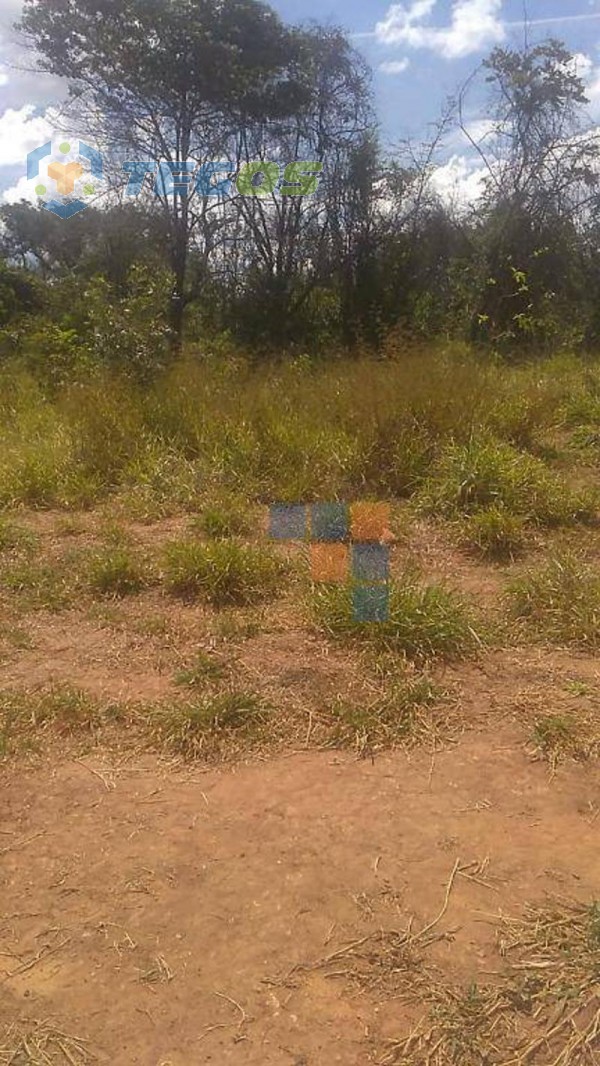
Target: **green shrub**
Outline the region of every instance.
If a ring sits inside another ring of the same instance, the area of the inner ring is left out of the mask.
[[[597,569],[587,564],[575,554],[565,553],[529,570],[510,584],[509,589],[510,612],[513,618],[523,621],[532,635],[558,643],[577,644],[592,648],[600,646],[600,574]]]
[[[366,640],[376,646],[392,648],[413,659],[444,658],[459,658],[473,651],[480,642],[475,630],[471,611],[461,596],[439,584],[421,585],[413,574],[408,574],[399,582],[390,584],[389,620],[382,622],[360,622],[355,619],[351,585],[315,585],[312,594],[313,616],[318,626],[334,637],[355,637]]]
[[[220,541],[204,544],[193,541],[176,541],[166,547],[164,569],[166,586],[176,594],[188,597],[196,596],[217,607],[232,604],[253,604],[277,594],[281,589],[287,567],[281,560],[265,547],[257,548],[238,544],[232,541]]]

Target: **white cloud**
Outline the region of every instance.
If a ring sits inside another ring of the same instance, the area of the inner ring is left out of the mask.
[[[0,71],[0,87],[4,86],[8,83],[9,79],[8,75],[5,71],[1,70]]]
[[[432,187],[445,203],[454,204],[457,208],[464,209],[473,204],[482,196],[484,189],[484,180],[488,172],[484,165],[478,160],[463,156],[454,155],[443,165],[439,166],[434,170],[430,180]]]
[[[591,57],[584,53],[575,53],[572,62],[569,66],[574,73],[581,78],[584,83],[585,93],[589,101],[589,109],[593,118],[597,120],[600,116],[600,64],[596,65]]]
[[[586,82],[587,82],[592,73],[594,64],[591,58],[587,55],[583,53],[573,53],[572,64],[569,64],[574,74],[576,75]]]
[[[28,180],[26,176],[19,178],[15,185],[3,191],[0,197],[0,203],[14,204],[24,200],[36,205],[38,201],[38,197],[35,191],[35,183]]]
[[[493,119],[479,118],[466,123],[465,130],[467,137],[476,144],[480,144],[484,141],[491,139],[497,127],[497,123]],[[463,137],[466,135],[460,131]]]
[[[0,167],[22,164],[25,168],[27,153],[52,138],[54,130],[51,111],[47,110],[44,114],[35,114],[35,107],[29,103],[18,110],[8,108],[0,117]]]
[[[436,6],[438,0],[413,0],[410,4],[403,3],[393,4],[384,19],[375,26],[375,35],[379,42],[387,45],[400,44],[417,49],[423,48],[432,50],[447,59],[461,58],[502,42],[506,37],[505,25],[499,17],[503,0],[454,0],[452,9],[450,25],[446,27],[437,27],[425,24]]]
[[[402,59],[382,62],[379,67],[380,72],[387,75],[397,75],[406,71],[410,65],[410,61],[406,58]]]

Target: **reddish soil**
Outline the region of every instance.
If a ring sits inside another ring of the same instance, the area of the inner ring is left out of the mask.
[[[436,669],[436,675],[457,697],[447,710],[453,743],[361,759],[331,751],[276,751],[262,761],[224,768],[187,767],[121,746],[118,737],[87,738],[87,748],[63,747],[50,738],[44,755],[18,757],[2,763],[0,787],[0,1062],[34,1061],[2,1058],[3,1027],[49,1020],[62,1031],[86,1039],[95,1061],[108,1066],[331,1066],[363,1066],[378,1059],[387,1039],[407,1033],[427,1008],[380,992],[358,993],[343,956],[325,971],[314,964],[379,930],[420,930],[440,916],[452,873],[459,865],[438,930],[444,936],[427,950],[427,960],[452,983],[492,982],[505,965],[496,944],[497,915],[521,914],[525,904],[557,895],[588,902],[600,896],[600,766],[597,759],[561,763],[554,774],[531,742],[535,714],[574,714],[584,722],[599,715],[599,660],[560,649],[516,648],[481,654],[480,660]],[[182,693],[174,675],[202,650],[226,659],[239,684],[257,689],[296,724],[289,747],[316,744],[311,717],[334,697],[370,698],[370,682],[359,656],[327,642],[305,627],[298,606],[285,600],[267,609],[251,637],[220,638],[209,611],[172,601],[155,589],[121,603],[85,601],[59,613],[14,610],[20,636],[0,630],[0,690],[70,683],[98,696],[143,703]],[[494,611],[505,587],[503,570],[476,564],[451,548],[438,531],[416,525],[395,548],[396,566],[416,558],[429,576],[443,577]],[[68,539],[54,515],[31,519],[50,554]],[[183,519],[134,529],[144,544],[181,531]],[[94,536],[94,519],[82,515],[80,538]],[[74,1066],[67,1058],[46,1060],[55,1066]]]
[[[529,760],[514,729],[468,733],[457,747],[432,757],[424,752],[359,761],[343,755],[309,753],[224,771],[179,771],[146,758],[137,764],[107,765],[101,756],[8,773],[0,832],[0,965],[3,971],[0,1021],[49,1018],[66,1031],[86,1038],[100,1062],[137,1066],[187,1066],[203,1062],[282,1066],[336,1062],[363,1066],[384,1037],[402,1034],[415,1014],[396,1001],[353,995],[344,980],[309,970],[285,979],[296,965],[313,962],[377,928],[404,928],[412,915],[417,930],[439,914],[453,864],[490,859],[484,886],[459,875],[441,928],[454,931],[449,940],[433,946],[431,955],[450,977],[469,983],[499,969],[492,915],[519,911],[524,900],[540,900],[549,892],[589,901],[600,882],[599,823],[595,817],[600,781],[598,768],[571,766],[550,780],[547,765]]]

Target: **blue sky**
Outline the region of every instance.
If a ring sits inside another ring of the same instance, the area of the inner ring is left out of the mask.
[[[588,84],[592,118],[600,119],[600,0],[405,0],[401,3],[390,3],[386,0],[270,0],[286,21],[298,23],[309,20],[344,26],[373,68],[378,119],[385,142],[390,146],[408,136],[417,137],[438,117],[444,99],[456,90],[495,44],[520,45],[524,36],[523,16],[527,9],[530,42],[552,35],[561,38],[578,57],[578,68]],[[64,87],[58,80],[33,74],[24,68],[30,63],[9,28],[19,14],[22,0],[0,0],[0,198],[12,200],[25,193],[24,162],[27,151],[52,135],[52,107],[64,94]],[[455,179],[469,182],[474,173],[475,160],[469,157],[467,145],[449,144],[446,157]],[[486,118],[481,103],[481,114],[472,113],[473,122]]]

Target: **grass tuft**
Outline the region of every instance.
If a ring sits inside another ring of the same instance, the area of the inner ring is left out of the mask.
[[[95,731],[102,726],[123,719],[124,713],[122,706],[113,702],[99,701],[83,690],[67,685],[59,685],[45,690],[33,692],[18,690],[0,692],[0,756],[7,756],[23,748],[37,749],[40,742],[40,734],[50,728],[61,735],[73,735]]]
[[[242,691],[233,691],[225,693],[204,696],[192,702],[165,704],[153,710],[153,732],[156,739],[170,751],[187,759],[207,758],[237,753],[241,744],[246,748],[261,738],[272,717],[272,709],[257,693]]]
[[[253,532],[256,527],[256,523],[245,501],[234,496],[229,496],[216,500],[206,507],[192,523],[192,529],[198,531],[212,539],[224,539],[247,536]]]
[[[510,513],[500,506],[493,506],[477,512],[465,519],[461,527],[460,542],[463,546],[485,560],[500,561],[512,561],[523,551],[525,543],[525,522],[522,517]]]
[[[434,708],[440,704],[446,693],[426,675],[397,680],[385,695],[368,704],[353,704],[339,698],[327,711],[332,747],[352,747],[362,756],[403,743],[410,743],[429,738],[435,731],[436,724],[431,713]]]
[[[535,746],[535,750],[555,768],[561,759],[568,758],[582,759],[586,757],[586,751],[581,733],[580,725],[573,716],[564,714],[541,715],[535,719],[532,734],[532,742]]]
[[[388,621],[379,623],[357,622],[354,616],[351,585],[316,585],[312,592],[312,606],[313,616],[318,626],[330,635],[336,637],[356,637],[382,649],[389,648],[403,653],[411,659],[420,660],[435,658],[457,659],[471,653],[482,643],[475,630],[472,611],[461,596],[440,584],[421,585],[414,574],[407,574],[401,581],[391,584]]]
[[[600,644],[600,573],[574,553],[564,553],[528,570],[509,585],[509,606],[512,617],[525,625],[526,630],[536,637],[560,644],[574,644],[589,648],[597,648]]]
[[[205,653],[200,652],[191,665],[175,674],[174,683],[179,686],[193,688],[202,686],[207,682],[220,680],[226,675],[226,664]]]
[[[87,578],[89,586],[93,591],[105,596],[123,597],[140,592],[148,583],[149,578],[146,568],[141,560],[135,557],[128,548],[115,546],[106,548],[92,555],[88,563]]]
[[[18,556],[0,566],[0,589],[10,594],[25,608],[34,610],[41,609],[60,611],[69,605],[72,599],[72,590],[68,581],[66,568],[60,563],[54,563]]]
[[[548,527],[596,521],[598,503],[595,494],[574,492],[538,458],[522,453],[508,443],[486,436],[473,438],[466,444],[449,444],[441,453],[418,497],[418,506],[423,513],[449,518],[456,518],[492,508],[509,512],[539,526]]]
[[[278,594],[281,590],[287,568],[283,561],[265,547],[258,548],[241,545],[231,541],[220,541],[204,544],[193,541],[175,541],[166,547],[164,569],[166,586],[173,593],[188,598],[198,597],[215,606],[254,604]]]
[[[38,537],[30,530],[24,527],[17,525],[6,518],[0,516],[0,554],[9,552],[13,553],[17,552],[30,557],[35,551],[38,545],[39,541]]]

